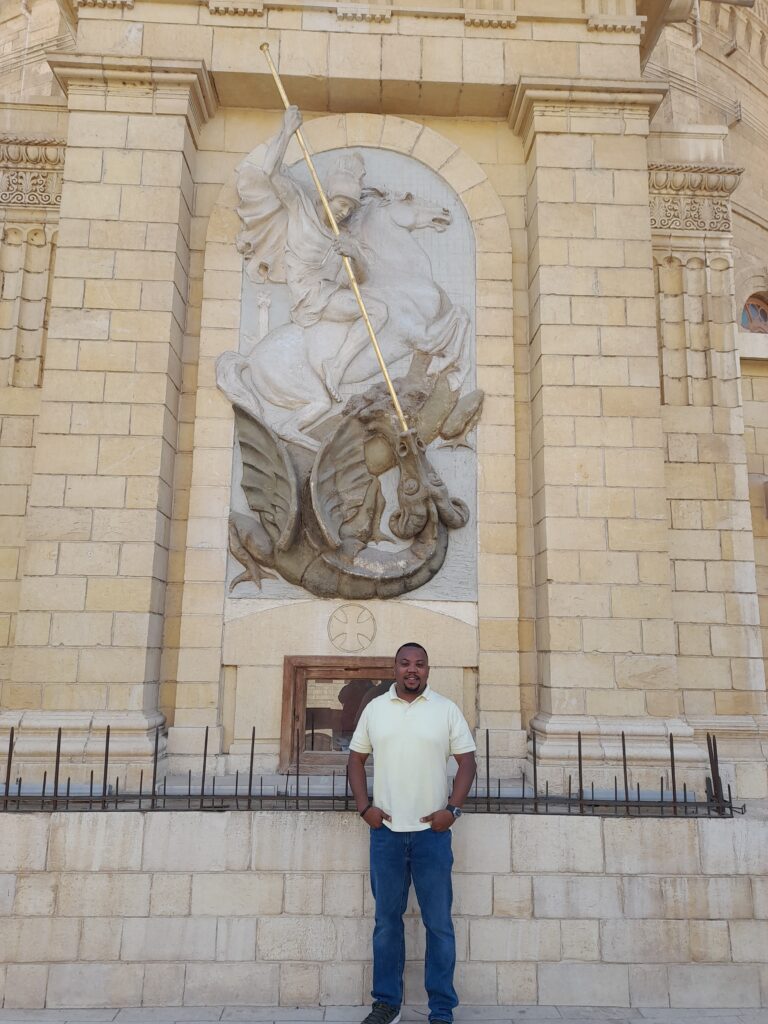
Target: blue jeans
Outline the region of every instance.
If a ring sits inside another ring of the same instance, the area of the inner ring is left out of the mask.
[[[394,832],[386,826],[370,831],[370,867],[372,891],[375,899],[375,925],[373,937],[373,1000],[400,1007],[403,999],[403,975],[405,963],[405,942],[403,922],[411,881],[413,881],[426,933],[425,986],[428,995],[430,1019],[451,1023],[458,1000],[453,984],[455,961],[455,938],[451,914],[452,900],[451,870],[453,862],[450,831],[440,832],[431,831]]]

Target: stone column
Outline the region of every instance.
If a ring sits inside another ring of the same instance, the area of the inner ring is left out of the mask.
[[[739,797],[768,796],[768,770],[761,750],[760,720],[767,710],[744,431],[736,337],[730,198],[742,171],[723,162],[723,145],[727,131],[718,127],[688,126],[682,132],[666,131],[653,135],[650,166],[651,216],[656,273],[663,398],[662,421],[667,452],[667,484],[671,515],[670,547],[674,585],[673,605],[678,647],[679,703],[702,744],[707,730],[717,734],[721,759],[727,762]]]
[[[533,722],[542,763],[556,784],[575,760],[578,731],[582,732],[584,757],[595,764],[617,762],[623,730],[633,762],[649,766],[647,780],[658,784],[658,767],[668,759],[668,733],[676,733],[679,765],[699,764],[702,756],[679,713],[667,523],[647,169],[648,117],[664,96],[656,85],[640,82],[522,78],[517,89],[510,117],[513,128],[524,140],[528,179],[528,206],[533,498],[536,568],[539,711]],[[614,768],[605,771],[612,786]]]
[[[155,726],[162,724],[157,701],[183,331],[187,284],[193,159],[198,131],[215,107],[212,85],[201,62],[61,55],[51,65],[68,98],[69,127],[61,206],[60,229],[29,511],[12,684],[21,700],[19,762],[49,755],[58,725],[65,729],[65,750],[75,758],[100,757],[106,723],[111,724],[113,762],[135,764],[152,753]]]

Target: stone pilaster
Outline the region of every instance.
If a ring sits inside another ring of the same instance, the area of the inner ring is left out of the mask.
[[[42,401],[28,517],[28,531],[12,679],[21,727],[17,756],[21,763],[49,753],[56,727],[73,727],[72,755],[84,758],[101,753],[93,735],[112,724],[114,762],[138,762],[152,752],[154,727],[162,723],[157,700],[181,359],[187,285],[192,176],[197,134],[215,107],[214,93],[203,63],[61,55],[51,65],[68,98],[69,126],[61,205],[59,246],[54,278]]]
[[[760,748],[759,717],[766,715],[766,699],[738,356],[736,346],[737,320],[734,292],[730,196],[738,184],[742,170],[723,162],[724,131],[719,128],[688,128],[684,133],[667,132],[654,136],[650,167],[651,204],[663,396],[662,418],[667,452],[667,484],[671,517],[670,546],[674,585],[673,603],[677,638],[679,688],[685,716],[701,737],[708,730],[718,734],[721,758],[734,762],[736,789],[740,796],[766,796],[768,777]]]
[[[701,763],[701,753],[692,742],[692,731],[679,717],[667,519],[647,172],[648,118],[663,96],[651,83],[522,78],[511,111],[512,126],[524,140],[528,179],[528,210],[533,492],[536,570],[539,712],[534,721],[542,765],[568,767],[575,759],[577,732],[582,731],[584,756],[595,764],[616,762],[623,730],[634,761],[645,763],[658,784],[658,765],[668,758],[668,733],[676,734],[680,767]]]

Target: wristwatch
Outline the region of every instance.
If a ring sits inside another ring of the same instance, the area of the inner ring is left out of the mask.
[[[460,808],[454,805],[448,804],[445,808],[452,814],[455,819],[457,819],[461,816],[463,812]]]

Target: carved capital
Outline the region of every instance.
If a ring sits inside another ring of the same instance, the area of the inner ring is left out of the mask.
[[[743,169],[732,165],[710,164],[693,164],[666,162],[651,162],[649,168],[650,204],[652,229],[656,231],[709,232],[728,233],[732,229],[730,197],[740,180]]]
[[[61,200],[61,172],[63,168],[65,141],[48,137],[27,137],[0,135],[0,207],[27,208],[58,208]]]

